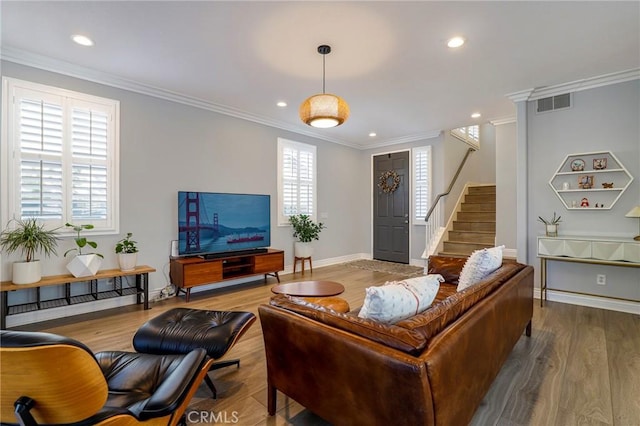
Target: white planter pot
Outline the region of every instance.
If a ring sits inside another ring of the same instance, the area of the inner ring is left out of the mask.
[[[547,224],[546,227],[546,236],[551,237],[557,237],[558,233],[558,225],[556,224]]]
[[[22,284],[29,284],[37,282],[41,280],[41,265],[39,260],[35,260],[30,262],[23,261],[23,262],[13,262],[12,282],[19,285]]]
[[[299,241],[294,243],[294,256],[300,258],[307,258],[312,256],[313,252],[313,247],[311,242],[299,242]]]
[[[118,258],[119,266],[121,271],[131,271],[135,269],[137,262],[137,253],[119,253]]]
[[[100,267],[102,260],[100,257],[94,254],[88,254],[86,255],[77,255],[68,263],[66,267],[69,272],[75,277],[82,277],[93,276],[96,274]]]

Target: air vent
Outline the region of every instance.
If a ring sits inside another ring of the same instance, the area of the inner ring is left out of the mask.
[[[537,111],[538,113],[561,109],[565,109],[571,107],[571,98],[570,93],[539,99],[537,101]]]

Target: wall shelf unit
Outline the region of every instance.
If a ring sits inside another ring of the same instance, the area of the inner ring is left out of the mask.
[[[610,210],[629,186],[634,178],[628,171],[620,160],[610,151],[598,151],[593,152],[570,154],[566,156],[548,183],[564,205],[567,210]],[[588,205],[583,202],[586,198]]]

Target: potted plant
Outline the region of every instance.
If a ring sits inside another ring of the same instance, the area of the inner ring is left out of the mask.
[[[324,227],[324,224],[320,222],[314,223],[308,215],[303,214],[289,216],[289,222],[293,227],[294,230],[293,237],[298,239],[294,245],[294,256],[300,258],[306,258],[311,257],[313,250],[311,242],[319,239],[319,234]]]
[[[22,220],[15,219],[10,222],[15,222],[15,226],[8,225],[6,229],[0,234],[0,245],[5,249],[8,255],[19,250],[24,258],[24,261],[17,261],[13,263],[12,282],[15,284],[28,284],[40,281],[41,277],[41,267],[40,260],[35,259],[36,252],[41,252],[46,256],[56,254],[57,240],[57,229],[49,230],[45,229],[43,224],[39,224],[37,218],[29,218]]]
[[[543,219],[540,215],[538,218],[539,221],[545,224],[546,236],[551,237],[557,237],[558,233],[558,227],[561,220],[561,216],[557,216],[555,211],[551,220]]]
[[[138,249],[136,245],[138,242],[131,240],[132,234],[131,232],[128,232],[124,238],[117,242],[115,248],[115,252],[118,256],[118,260],[121,271],[129,271],[134,270],[137,263],[137,257]]]
[[[66,266],[70,273],[76,277],[92,276],[96,274],[102,262],[103,255],[98,253],[83,253],[83,249],[88,246],[96,250],[97,246],[97,242],[90,241],[80,235],[83,230],[89,230],[94,228],[92,224],[74,225],[70,223],[66,223],[65,226],[72,228],[76,233],[74,240],[76,247],[68,250],[64,253],[65,258],[69,253],[76,251],[76,255]]]

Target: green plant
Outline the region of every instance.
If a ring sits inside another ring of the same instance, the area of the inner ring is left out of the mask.
[[[43,224],[39,224],[37,218],[28,218],[23,220],[14,219],[16,226],[12,229],[8,226],[0,235],[0,245],[10,254],[19,250],[27,262],[35,261],[34,256],[36,252],[41,252],[46,256],[56,254],[57,240],[57,229],[49,230],[45,229]]]
[[[93,229],[94,225],[90,224],[78,225],[74,225],[70,223],[66,223],[64,226],[72,228],[76,232],[76,236],[74,239],[77,247],[67,250],[64,255],[66,257],[69,252],[78,251],[77,255],[90,254],[94,254],[102,258],[103,258],[103,255],[96,253],[83,253],[82,249],[88,245],[94,249],[98,248],[96,242],[87,240],[86,237],[81,237],[81,231]]]
[[[553,217],[551,220],[547,220],[543,218],[540,216],[539,215],[538,220],[546,225],[556,225],[561,222],[561,216],[558,215],[557,217],[556,212],[554,212]]]
[[[115,253],[120,254],[124,254],[137,253],[138,249],[136,245],[138,242],[131,240],[132,234],[131,232],[127,233],[125,238],[121,239],[115,246]]]
[[[325,227],[323,223],[314,223],[308,215],[302,214],[294,215],[289,217],[289,222],[293,227],[294,230],[293,237],[297,238],[301,242],[310,242],[315,239],[318,240],[320,231]]]

